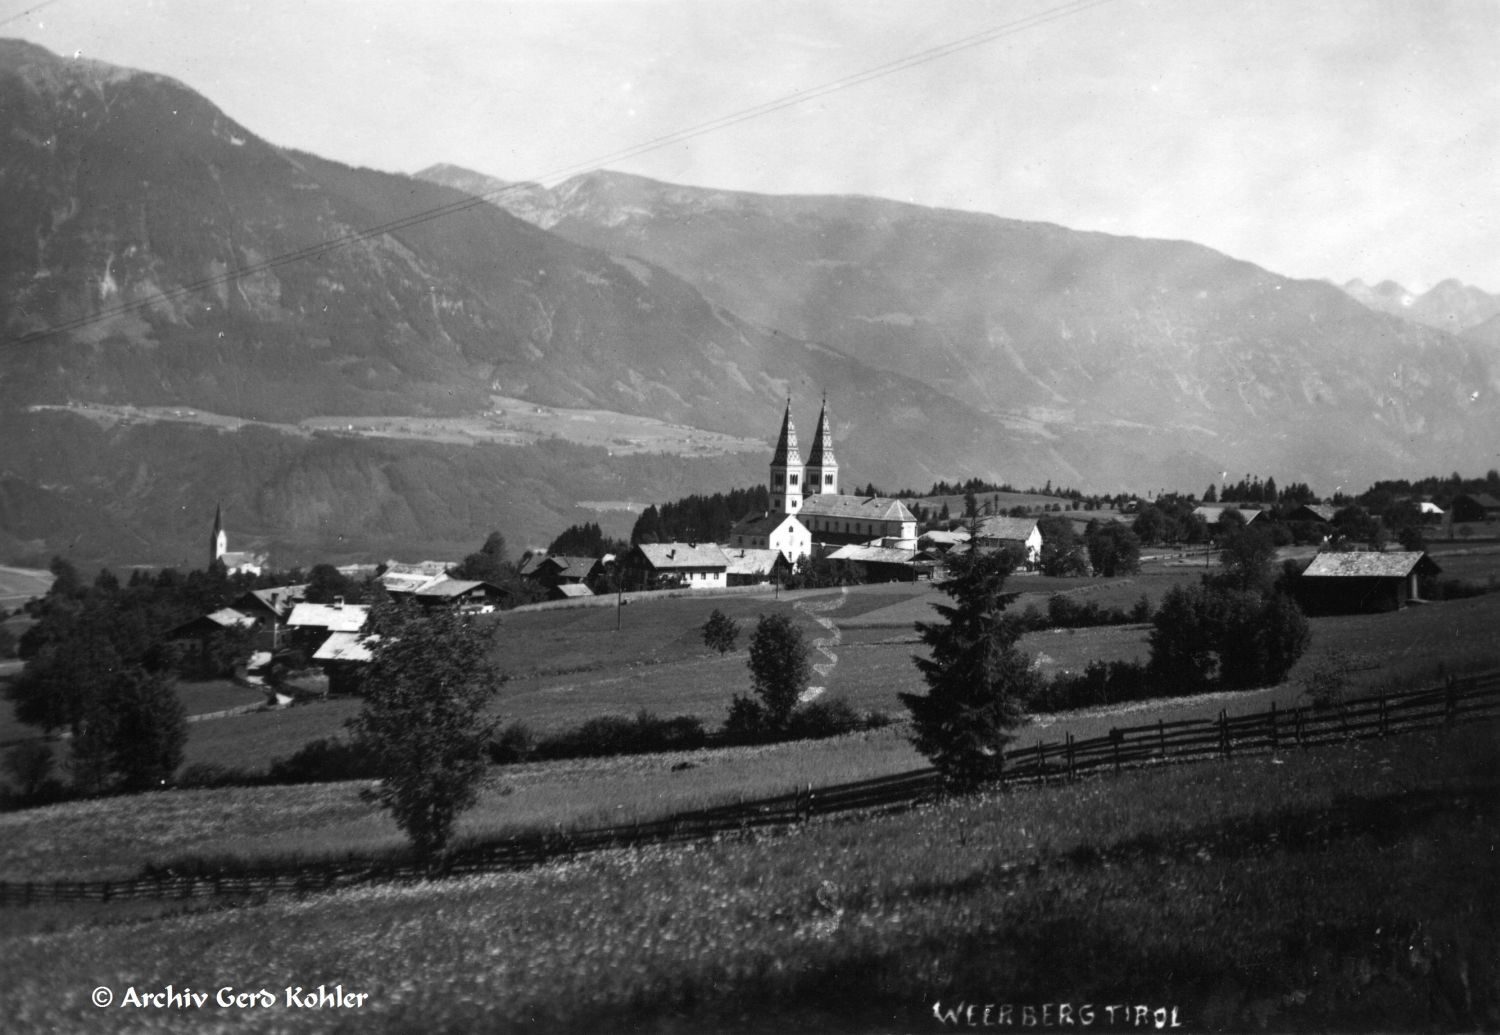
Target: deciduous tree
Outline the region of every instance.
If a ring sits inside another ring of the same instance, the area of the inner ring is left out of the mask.
[[[798,698],[809,682],[811,671],[808,646],[802,633],[785,613],[760,616],[750,642],[748,664],[754,691],[760,700],[765,726],[770,732],[781,732],[787,728]]]
[[[381,604],[372,612],[370,642],[373,655],[363,684],[364,710],[349,723],[362,742],[372,750],[383,778],[377,796],[418,851],[427,856],[447,847],[457,816],[475,803],[486,769],[485,750],[498,720],[483,713],[500,683],[488,657],[493,626],[446,609],[424,614],[414,607]]]
[[[710,615],[703,628],[703,640],[706,646],[723,654],[734,650],[739,632],[739,624],[716,608]]]

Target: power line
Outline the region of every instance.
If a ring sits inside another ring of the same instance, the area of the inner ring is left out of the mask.
[[[11,340],[8,344],[26,344],[171,301],[245,277],[322,255],[356,243],[489,204],[529,183],[543,184],[634,157],[715,132],[967,50],[1108,4],[1115,0],[1072,0],[1066,3],[818,85],[580,162],[552,169],[539,176],[342,235],[258,262],[184,284],[146,299],[117,303],[88,316],[76,318]],[[59,0],[49,0],[32,11]]]
[[[24,18],[59,2],[61,0],[44,0],[44,2],[37,4],[30,8],[8,17],[0,19],[0,26],[6,25]]]

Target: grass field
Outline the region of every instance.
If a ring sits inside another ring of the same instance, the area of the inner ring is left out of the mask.
[[[267,697],[263,691],[244,687],[226,679],[204,682],[179,682],[176,688],[189,716],[204,715],[244,706],[263,703]],[[18,723],[8,703],[0,704],[0,746],[38,738],[37,728]]]
[[[993,794],[881,818],[810,823],[787,835],[732,838],[693,847],[614,852],[532,871],[432,884],[371,887],[222,908],[161,903],[132,905],[112,916],[95,905],[10,910],[0,942],[0,1013],[13,1031],[227,1028],[262,1031],[939,1031],[950,1027],[933,1014],[966,1003],[1083,1006],[1127,1003],[1175,1009],[1183,1030],[1466,1030],[1500,1025],[1500,878],[1491,852],[1499,834],[1495,727],[1491,725]],[[88,1001],[92,988],[161,990],[175,988],[272,990],[267,1009],[103,1013]],[[364,1006],[340,1013],[287,1008],[284,989],[322,984],[369,994]]]

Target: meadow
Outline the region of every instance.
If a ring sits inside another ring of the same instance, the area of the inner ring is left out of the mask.
[[[436,883],[377,886],[214,908],[173,903],[136,904],[113,923],[96,907],[10,910],[0,942],[0,1012],[15,1031],[224,1028],[285,1031],[945,1031],[965,1004],[1010,1004],[1019,1027],[1022,1008],[1092,1005],[1102,1029],[1107,1005],[1175,1009],[1182,1030],[1456,1030],[1500,1025],[1500,878],[1490,854],[1499,829],[1495,725],[1487,725],[975,796],[884,817],[816,821],[779,835],[735,836],[693,846],[609,852],[536,870]],[[274,1005],[261,1010],[100,1010],[88,1002],[92,988],[160,990],[270,989]],[[337,1011],[288,1008],[284,989],[321,984],[369,995],[362,1007]]]

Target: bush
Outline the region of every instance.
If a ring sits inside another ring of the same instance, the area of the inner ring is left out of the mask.
[[[794,711],[787,731],[791,739],[821,739],[855,731],[863,727],[860,715],[841,697],[829,700],[819,700],[800,706]]]
[[[523,723],[515,722],[502,729],[489,746],[490,759],[493,763],[503,765],[524,762],[532,757],[538,746],[538,739],[531,729]]]
[[[1083,673],[1060,673],[1043,687],[1035,702],[1037,707],[1050,711],[1061,711],[1147,699],[1156,696],[1164,696],[1159,684],[1150,680],[1148,666],[1139,663],[1126,661],[1096,661],[1089,662]]]
[[[536,743],[531,756],[540,759],[581,758],[691,750],[706,746],[708,738],[702,720],[695,716],[685,715],[662,720],[645,709],[634,717],[604,716],[588,720],[578,728],[545,738]],[[495,758],[495,749],[492,745],[491,758]]]
[[[235,768],[211,763],[192,763],[180,772],[174,782],[177,787],[185,789],[201,789],[234,786],[248,786],[261,782],[261,778]]]
[[[14,790],[12,797],[13,803],[25,805],[43,804],[60,799],[64,793],[63,784],[54,776],[55,760],[51,745],[41,741],[28,741],[17,745],[6,753],[4,761],[5,772]]]
[[[266,781],[275,784],[312,783],[375,778],[380,774],[374,752],[363,745],[339,739],[324,738],[311,742],[289,757],[274,760],[269,768]]]

